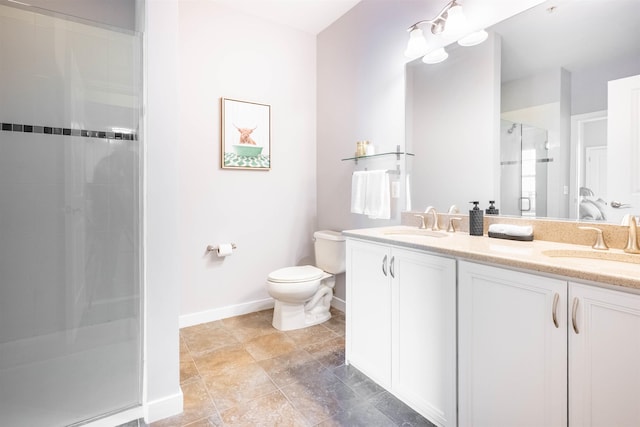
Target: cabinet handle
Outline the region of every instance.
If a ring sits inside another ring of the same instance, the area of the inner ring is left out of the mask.
[[[576,297],[574,297],[572,311],[572,323],[575,334],[579,334],[579,330],[577,324],[577,311],[579,303],[579,299]]]
[[[395,278],[394,267],[395,257],[392,257],[390,263],[390,269],[389,267],[391,277],[394,278]]]
[[[557,314],[557,309],[559,300],[559,296],[560,297],[558,293],[555,293],[553,302],[552,315],[552,319],[554,324],[556,328],[559,328],[559,324]]]
[[[386,275],[387,277],[387,255],[385,255],[382,262],[382,271],[385,277]]]

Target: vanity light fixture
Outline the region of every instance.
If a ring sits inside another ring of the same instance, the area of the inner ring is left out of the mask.
[[[448,54],[445,49],[442,47],[434,50],[424,55],[421,62],[428,64],[434,64],[442,62],[448,58]]]
[[[458,40],[458,44],[462,46],[467,47],[474,46],[483,42],[488,38],[488,34],[485,30],[481,30],[469,34],[463,37]]]
[[[470,33],[465,33],[468,29],[467,21],[461,6],[456,0],[451,0],[444,7],[435,17],[431,19],[418,21],[409,28],[410,36],[405,55],[412,59],[423,56],[423,62],[429,64],[434,64],[444,61],[448,56],[446,50],[442,47],[429,51],[429,45],[420,26],[429,24],[432,35],[441,35],[447,37],[457,38],[462,35],[465,35],[457,40],[461,46],[473,46],[482,42],[487,39],[488,35],[486,31],[482,30]]]

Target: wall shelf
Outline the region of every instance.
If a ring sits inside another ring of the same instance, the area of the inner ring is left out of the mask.
[[[343,161],[349,161],[353,160],[357,163],[359,160],[363,160],[380,157],[387,156],[396,156],[397,161],[398,159],[399,161],[402,155],[411,156],[415,155],[412,153],[397,151],[393,152],[378,153],[371,155],[356,156],[340,159]]]

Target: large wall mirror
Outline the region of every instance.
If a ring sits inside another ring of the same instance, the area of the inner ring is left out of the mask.
[[[412,209],[419,211],[431,205],[444,212],[454,203],[464,211],[470,200],[481,200],[481,206],[495,199],[502,214],[619,223],[626,214],[640,214],[640,84],[640,57],[640,0],[586,0],[545,2],[489,28],[490,38],[484,44],[468,48],[449,46],[449,60],[430,66],[417,60],[407,65],[407,149],[416,154],[411,167]]]

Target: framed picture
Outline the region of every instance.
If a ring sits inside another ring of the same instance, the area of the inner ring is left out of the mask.
[[[221,168],[231,169],[270,170],[271,166],[270,117],[270,106],[268,105],[225,98],[221,98]]]

